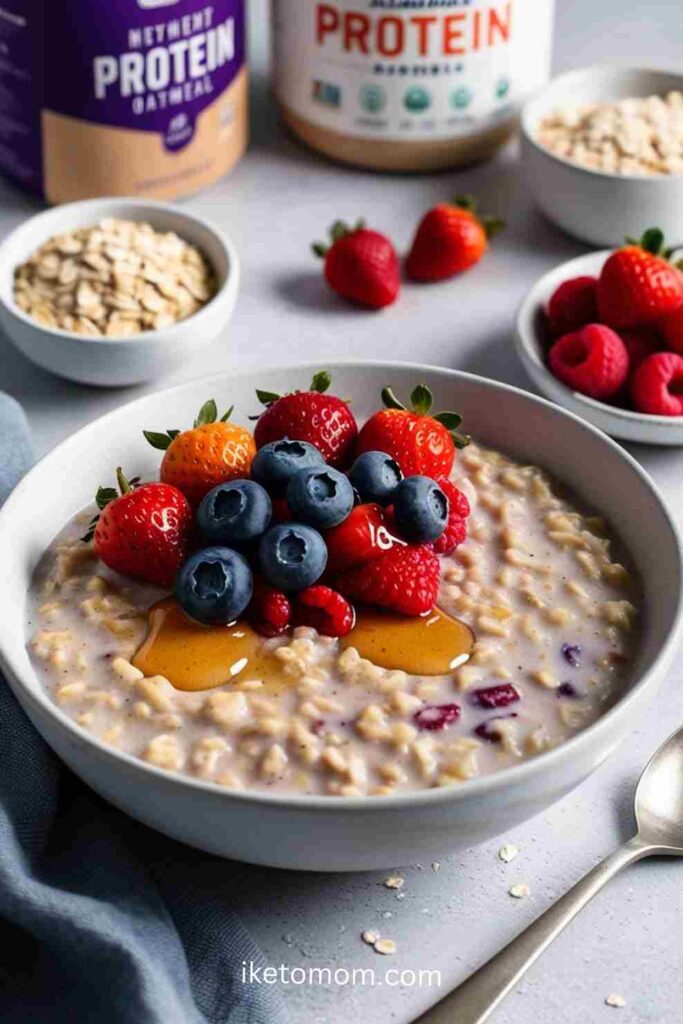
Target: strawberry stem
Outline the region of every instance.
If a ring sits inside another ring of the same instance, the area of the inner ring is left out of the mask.
[[[458,429],[462,423],[462,416],[458,413],[450,411],[444,411],[432,415],[433,419],[441,424],[450,433],[457,448],[465,448],[470,442],[470,436],[459,433]],[[425,384],[419,384],[412,391],[410,400],[411,404],[410,411],[417,415],[424,416],[429,415],[433,404],[433,395],[430,388]],[[398,399],[390,386],[385,386],[381,392],[382,402],[386,408],[408,411],[406,406]]]
[[[364,228],[366,224],[364,218],[359,218],[354,225],[348,225],[345,221],[339,220],[335,221],[329,229],[329,234],[331,241],[331,245],[319,242],[314,242],[311,247],[313,253],[316,256],[324,259],[332,246],[346,237]]]
[[[116,476],[118,485],[121,495],[123,495],[131,492],[133,488],[125,476],[121,467],[117,467],[116,472]]]
[[[467,211],[477,218],[483,229],[486,235],[489,240],[506,227],[505,221],[495,216],[479,216],[477,212],[478,206],[477,200],[472,195],[458,195],[453,201],[453,205],[460,209]]]

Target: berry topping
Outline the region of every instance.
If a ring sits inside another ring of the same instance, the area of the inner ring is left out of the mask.
[[[499,743],[502,739],[502,732],[500,728],[496,723],[509,719],[516,718],[517,714],[513,712],[506,715],[502,715],[494,716],[479,724],[474,730],[475,735],[487,742],[494,743]]]
[[[434,731],[440,731],[448,726],[457,722],[460,716],[460,706],[454,703],[450,703],[439,705],[429,705],[422,708],[415,713],[413,717],[416,726],[421,730]]]
[[[394,302],[400,292],[400,271],[398,259],[393,245],[387,237],[376,231],[365,228],[363,220],[359,220],[355,227],[350,227],[341,221],[334,222],[330,230],[331,246],[318,243],[313,244],[313,252],[324,260],[324,276],[331,289],[339,295],[353,302],[374,309],[382,308]]]
[[[604,265],[598,282],[597,295],[600,321],[616,329],[642,326],[664,318],[683,305],[683,273],[668,261],[671,251],[664,248],[664,236],[658,228],[647,230],[640,241],[628,240],[628,244],[612,253]]]
[[[449,505],[449,513],[448,520],[445,530],[434,543],[434,549],[438,554],[451,555],[456,549],[467,538],[467,519],[470,514],[470,506],[466,495],[454,484],[448,478],[440,477],[436,481],[448,499]]]
[[[346,519],[354,506],[354,494],[351,484],[345,475],[331,467],[324,467],[302,470],[290,479],[286,496],[288,505],[294,518],[320,529],[327,529],[338,525]]]
[[[176,488],[167,484],[154,482],[137,486],[135,481],[128,481],[119,467],[116,475],[120,494],[113,488],[99,488],[96,499],[100,513],[92,521],[84,540],[93,539],[95,553],[110,568],[125,575],[164,587],[172,586],[177,572],[188,553],[193,529],[192,511],[184,494]]]
[[[573,699],[582,699],[583,694],[579,692],[575,685],[570,682],[562,682],[556,690],[558,698]]]
[[[390,515],[379,506],[374,504],[363,504],[355,507],[344,522],[328,531],[325,537],[328,550],[328,568],[331,572],[358,567],[380,557],[395,545],[405,546],[406,542],[396,537]]]
[[[427,385],[418,385],[411,394],[411,410],[407,409],[396,397],[390,387],[383,388],[382,397],[385,408],[372,415],[362,428],[358,440],[358,454],[373,451],[383,451],[398,463],[405,477],[418,474],[434,477],[449,476],[454,462],[456,447],[462,447],[468,443],[468,439],[457,432],[463,418],[455,412],[442,412],[431,415],[433,396]]]
[[[419,616],[432,610],[438,594],[440,574],[439,560],[430,545],[395,545],[382,556],[358,568],[348,570],[337,575],[336,580],[337,589],[347,597],[358,602],[383,608],[408,616]]]
[[[683,356],[683,305],[663,319],[659,325],[664,341],[669,348]]]
[[[628,330],[621,330],[619,334],[626,348],[629,360],[629,370],[632,374],[648,356],[662,349],[662,344],[660,339],[653,328],[639,328]]]
[[[502,683],[485,688],[481,688],[473,690],[470,695],[472,703],[476,706],[487,709],[495,709],[507,706],[520,700],[522,695],[519,692],[512,684],[506,683]]]
[[[637,410],[644,413],[666,416],[683,416],[683,356],[670,352],[661,352],[652,355],[645,359],[634,373],[631,383],[631,391],[634,404]]]
[[[326,462],[338,468],[346,466],[350,460],[357,436],[357,424],[347,402],[335,396],[326,394],[331,382],[330,375],[323,370],[314,375],[310,389],[282,396],[271,392],[257,391],[257,397],[267,408],[258,418],[254,432],[256,445],[259,450],[271,442],[287,439],[307,442],[318,449]]]
[[[271,500],[264,488],[252,480],[238,480],[227,483],[220,484],[212,490],[202,499],[197,512],[197,525],[206,539],[214,544],[229,545],[241,545],[257,538],[269,527],[272,516],[272,505]]]
[[[297,591],[309,587],[319,579],[325,569],[327,558],[327,550],[323,538],[317,531],[306,525],[292,522],[273,526],[262,536],[258,550],[258,558],[261,570],[267,581],[275,587],[284,591]]]
[[[255,630],[266,637],[278,636],[285,632],[291,623],[292,609],[289,599],[284,593],[269,586],[261,579],[255,579],[252,599],[248,608],[248,619]]]
[[[582,276],[562,282],[551,296],[547,306],[548,323],[551,333],[556,337],[576,331],[588,324],[598,322],[597,301],[597,278],[590,276]]]
[[[400,466],[392,457],[381,451],[367,451],[360,455],[354,462],[349,472],[349,478],[359,497],[362,502],[373,503],[383,506],[391,504],[397,487],[403,478]]]
[[[268,490],[273,497],[283,497],[290,479],[301,470],[323,466],[325,461],[320,451],[312,444],[303,441],[284,439],[264,445],[258,450],[252,463],[251,472],[252,478]]]
[[[418,542],[433,541],[442,535],[448,522],[449,514],[449,500],[438,484],[430,477],[416,475],[404,479],[397,488],[394,499],[394,518],[400,534],[409,540]]]
[[[469,268],[479,262],[487,250],[489,239],[504,226],[502,221],[492,217],[478,218],[476,211],[476,204],[472,196],[460,196],[451,203],[441,203],[429,210],[419,223],[406,263],[406,273],[413,281],[430,282],[447,279]]]
[[[610,328],[597,324],[591,324],[574,333],[566,335],[554,343],[549,354],[549,367],[554,376],[574,390],[596,399],[606,399],[616,394],[624,383],[628,374],[629,362],[627,351],[621,338]]]
[[[205,624],[224,624],[234,621],[245,611],[252,597],[253,579],[251,568],[244,557],[230,548],[222,547],[209,547],[193,554],[182,566],[177,577],[175,589],[176,598],[185,612],[194,619]]]
[[[294,625],[308,626],[316,629],[319,634],[332,637],[341,637],[346,635],[352,630],[355,620],[355,614],[353,608],[343,596],[327,586],[317,585],[301,591],[297,596],[294,608]]]
[[[582,652],[581,646],[574,644],[568,644],[566,643],[562,645],[561,652],[564,658],[572,667],[577,668],[580,666],[580,656]]]

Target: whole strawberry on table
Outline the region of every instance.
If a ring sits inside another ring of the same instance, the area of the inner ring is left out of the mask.
[[[595,399],[644,413],[667,416],[683,416],[683,271],[672,259],[675,251],[665,248],[663,232],[656,228],[647,230],[640,240],[630,240],[608,257],[598,278],[583,276],[565,281],[555,291],[548,302],[546,322],[552,340],[548,353],[548,366],[555,377],[574,390]]]
[[[277,636],[298,625],[312,626],[325,636],[345,636],[355,623],[354,602],[412,617],[431,612],[437,599],[440,577],[439,554],[449,554],[467,537],[468,500],[449,479],[458,447],[468,443],[458,432],[461,419],[455,412],[432,413],[432,394],[424,384],[414,388],[408,408],[388,386],[382,393],[384,404],[359,430],[348,402],[330,393],[330,374],[316,373],[308,390],[282,395],[261,391],[256,394],[266,408],[257,418],[254,434],[230,421],[232,409],[219,418],[215,401],[206,402],[189,430],[145,431],[146,440],[164,453],[158,482],[129,481],[117,470],[120,493],[111,487],[98,490],[99,517],[94,518],[88,536],[101,560],[118,572],[174,590],[180,606],[196,621],[217,626],[244,616],[264,636]]]

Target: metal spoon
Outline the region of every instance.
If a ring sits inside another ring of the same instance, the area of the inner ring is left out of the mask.
[[[624,867],[647,856],[658,855],[683,856],[683,728],[672,735],[653,756],[640,777],[635,798],[635,810],[638,832],[632,839],[595,867],[564,896],[456,989],[416,1020],[413,1024],[482,1024],[541,954],[589,901]]]

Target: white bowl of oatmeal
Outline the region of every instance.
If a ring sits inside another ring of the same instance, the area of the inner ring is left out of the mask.
[[[32,217],[12,232],[0,246],[0,325],[17,348],[34,363],[55,374],[82,383],[105,387],[116,387],[143,382],[169,373],[201,347],[213,341],[231,318],[239,283],[239,265],[235,248],[219,230],[206,221],[171,204],[130,198],[88,200],[58,206]]]
[[[622,243],[626,235],[638,237],[649,227],[661,227],[671,244],[683,244],[683,75],[670,71],[602,64],[560,74],[526,104],[522,114],[521,149],[522,172],[531,196],[546,216],[565,231],[591,244],[615,246]]]
[[[476,642],[468,662],[437,677],[383,668],[305,630],[274,643],[287,670],[274,687],[239,678],[206,692],[185,692],[135,667],[136,651],[145,633],[145,611],[164,594],[109,574],[74,537],[104,468],[120,462],[149,480],[158,472],[158,457],[141,442],[141,431],[158,422],[188,422],[207,395],[236,404],[235,418],[244,424],[256,406],[253,388],[293,391],[310,379],[310,366],[232,373],[149,395],[96,421],[59,446],[24,479],[0,513],[1,604],[0,657],[3,670],[31,720],[63,760],[99,793],[140,820],[182,841],[224,856],[272,866],[316,870],[356,870],[407,863],[482,841],[539,812],[584,779],[634,729],[672,661],[681,630],[681,548],[676,528],[653,484],[629,455],[597,430],[549,403],[511,387],[463,373],[408,364],[344,363],[330,366],[335,392],[351,398],[359,421],[376,411],[380,389],[389,382],[402,394],[421,381],[432,387],[439,408],[459,408],[476,443],[457,457],[454,475],[473,502],[468,541],[442,564],[441,608],[475,630]],[[461,718],[444,732],[415,729],[415,712],[447,702],[460,704]],[[522,698],[508,707],[483,709],[476,694],[495,685],[513,685]],[[497,733],[492,743],[479,726]]]

